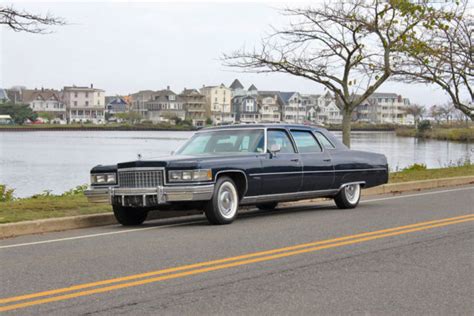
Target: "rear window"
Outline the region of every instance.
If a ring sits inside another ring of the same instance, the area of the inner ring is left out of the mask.
[[[321,143],[324,148],[329,149],[334,149],[335,147],[331,142],[326,136],[319,132],[315,132],[316,137],[320,143]]]
[[[309,153],[322,152],[322,149],[311,132],[303,131],[291,131],[291,133],[294,139],[297,146],[299,152],[302,153]]]

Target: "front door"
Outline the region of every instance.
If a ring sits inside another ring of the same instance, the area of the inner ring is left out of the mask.
[[[262,171],[261,175],[262,183],[262,195],[298,192],[301,188],[303,176],[302,177],[303,166],[299,154],[296,152],[295,147],[287,131],[283,129],[271,129],[267,131],[267,148],[271,148],[273,144],[280,146],[280,151],[273,154],[268,152],[262,159]]]
[[[291,134],[296,145],[301,158],[303,167],[303,183],[300,191],[318,191],[331,189],[333,185],[335,175],[333,165],[330,154],[326,151],[323,151],[322,147],[318,142],[312,132],[307,130],[291,130]]]

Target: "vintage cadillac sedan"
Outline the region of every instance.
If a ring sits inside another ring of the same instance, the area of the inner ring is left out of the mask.
[[[91,188],[85,192],[90,201],[111,203],[118,222],[124,225],[138,225],[144,222],[149,211],[202,209],[211,224],[228,224],[235,220],[240,205],[255,205],[260,209],[273,209],[281,202],[321,197],[332,198],[340,209],[353,208],[358,205],[362,189],[384,184],[388,181],[388,167],[386,157],[380,154],[351,150],[325,129],[301,125],[262,124],[258,125],[234,125],[200,130],[170,156],[155,160],[139,160],[91,168]]]

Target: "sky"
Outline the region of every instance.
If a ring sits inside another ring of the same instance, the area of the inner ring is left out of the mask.
[[[205,85],[230,84],[236,77],[247,87],[253,84],[260,90],[296,91],[311,94],[325,93],[323,87],[311,81],[284,74],[256,74],[242,73],[223,66],[220,58],[223,53],[229,53],[243,47],[251,48],[258,44],[261,38],[271,32],[270,25],[283,26],[289,21],[277,10],[287,6],[303,6],[308,2],[255,2],[243,1],[237,2],[223,1],[205,2],[199,1],[177,2],[141,2],[135,1],[123,2],[109,1],[105,2],[77,1],[34,2],[16,1],[13,7],[37,13],[49,13],[64,18],[68,25],[50,28],[51,33],[42,35],[13,32],[5,28],[0,30],[0,87],[7,88],[18,85],[34,88],[61,88],[68,85],[91,85],[105,90],[107,95],[125,95],[146,89],[159,90],[168,86],[177,93],[184,88],[199,88]],[[448,101],[447,96],[435,86],[405,84],[389,82],[383,85],[377,92],[393,92],[409,98],[411,102],[425,105],[442,104]]]

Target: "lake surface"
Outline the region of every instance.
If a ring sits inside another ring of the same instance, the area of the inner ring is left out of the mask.
[[[20,197],[29,196],[48,190],[58,194],[77,186],[89,182],[89,171],[92,166],[99,164],[113,164],[123,161],[135,160],[140,153],[145,160],[169,154],[193,134],[194,132],[140,131],[39,131],[37,132],[0,132],[0,183],[15,188],[15,195]],[[394,132],[354,132],[352,138],[352,148],[382,153],[387,156],[391,170],[398,170],[414,163],[424,163],[430,168],[436,168],[458,163],[467,158],[474,160],[474,144],[458,143],[446,141],[426,140],[418,140],[414,138],[397,137]],[[342,133],[336,133],[340,138]]]

